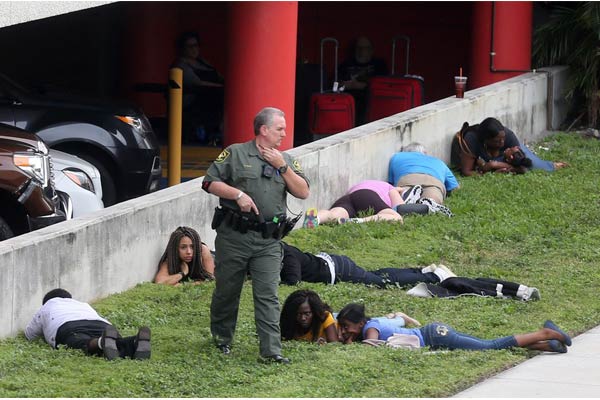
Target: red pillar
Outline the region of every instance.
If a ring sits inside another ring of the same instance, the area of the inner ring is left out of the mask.
[[[248,141],[254,137],[253,120],[258,111],[267,106],[272,106],[283,110],[286,116],[287,132],[280,149],[285,150],[293,147],[294,104],[298,3],[294,2],[232,2],[230,6],[228,61],[226,78],[225,101],[224,145]]]
[[[175,57],[175,39],[177,26],[177,7],[163,2],[135,2],[129,4],[127,11],[127,18],[126,33],[122,36],[124,41],[122,48],[123,63],[122,76],[122,94],[143,108],[144,111],[149,117],[166,114],[166,102],[164,93],[146,92],[135,91],[133,86],[140,83],[155,83],[166,84],[169,72],[169,67]]]
[[[472,89],[503,80],[523,73],[531,68],[532,24],[533,4],[529,1],[521,2],[474,2],[472,29],[471,58],[471,66],[469,73],[468,88]],[[492,49],[495,53],[494,57],[489,56]]]

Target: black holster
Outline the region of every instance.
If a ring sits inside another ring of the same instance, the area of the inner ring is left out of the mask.
[[[226,215],[225,211],[220,207],[216,207],[215,210],[213,218],[211,223],[211,227],[214,231],[215,230],[219,227],[224,220]]]
[[[284,219],[281,230],[281,234],[280,238],[282,238],[288,235],[293,229],[301,217],[301,215],[298,215],[292,219],[286,218]]]

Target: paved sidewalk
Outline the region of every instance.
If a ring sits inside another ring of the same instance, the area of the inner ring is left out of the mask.
[[[458,394],[453,397],[476,398],[514,398],[518,397],[543,398],[563,398],[574,397],[583,398],[600,397],[600,326],[573,338],[573,343],[567,354],[559,354],[543,353],[516,366],[482,382]]]

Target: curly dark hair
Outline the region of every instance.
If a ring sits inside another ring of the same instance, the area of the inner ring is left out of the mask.
[[[532,160],[526,156],[523,150],[519,149],[519,150],[514,152],[513,155],[513,160],[507,162],[513,166],[518,167],[522,166],[527,168],[531,168],[532,166]]]
[[[308,302],[313,314],[313,317],[310,329],[313,337],[313,341],[317,341],[319,332],[321,325],[327,317],[327,312],[332,312],[331,307],[322,301],[317,293],[311,290],[297,290],[290,294],[285,301],[282,308],[280,320],[281,335],[284,340],[293,340],[295,337],[303,335],[298,331],[297,316],[297,310],[303,303]]]
[[[495,137],[502,131],[504,131],[504,127],[500,121],[492,117],[488,117],[481,122],[478,127],[477,131],[477,135],[479,139],[482,143],[487,140]]]
[[[158,263],[158,269],[162,263],[166,261],[169,274],[173,275],[181,272],[181,260],[179,256],[178,248],[182,237],[189,237],[192,241],[194,252],[192,260],[189,264],[189,275],[190,279],[199,280],[211,280],[215,278],[206,271],[202,263],[202,243],[199,235],[197,231],[189,227],[181,226],[176,229],[171,235],[166,248]]]

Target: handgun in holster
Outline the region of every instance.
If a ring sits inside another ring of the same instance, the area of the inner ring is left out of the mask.
[[[238,220],[239,222],[238,229],[237,229],[239,232],[243,234],[247,233],[249,225],[249,220],[247,216],[243,215],[241,216],[239,216]]]
[[[215,210],[213,218],[211,223],[211,227],[214,231],[215,230],[219,227],[224,220],[225,218],[225,211],[220,207],[216,207]]]
[[[227,218],[227,219],[232,230],[239,231],[240,223],[241,216],[236,213],[230,212]]]

